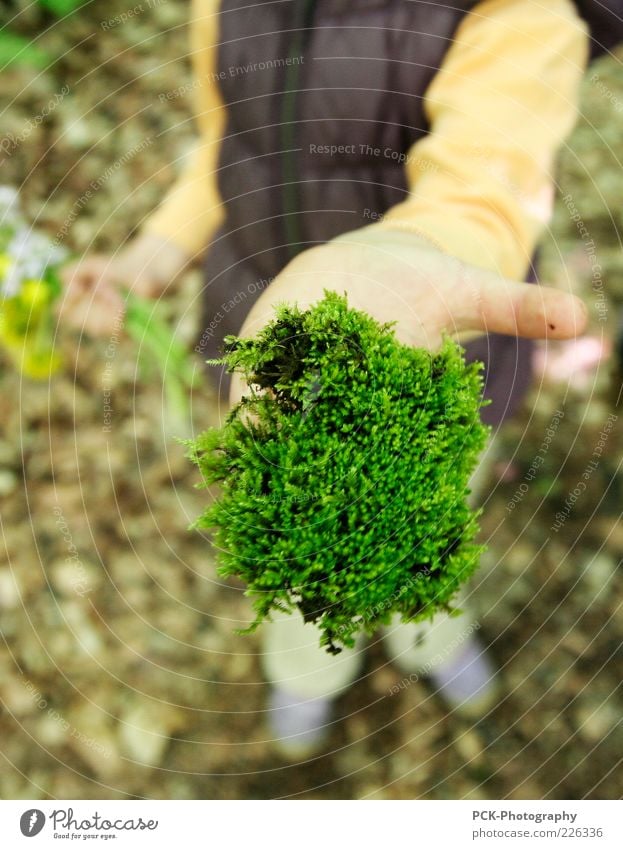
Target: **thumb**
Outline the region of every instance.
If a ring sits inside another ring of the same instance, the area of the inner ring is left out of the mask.
[[[489,272],[483,272],[465,283],[472,291],[469,300],[471,306],[464,318],[465,328],[535,339],[545,338],[554,339],[570,339],[582,334],[587,326],[587,310],[585,304],[576,296],[550,287],[507,280]]]
[[[110,273],[111,264],[109,258],[103,256],[95,255],[83,260],[64,266],[60,272],[61,278],[66,288],[80,291],[81,293],[93,288],[100,280]]]
[[[131,285],[126,282],[126,284],[133,294],[145,298],[156,298],[160,296],[164,290],[164,286],[151,275],[143,274],[137,276],[131,281]]]

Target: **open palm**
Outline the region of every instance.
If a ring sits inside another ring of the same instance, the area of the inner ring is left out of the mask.
[[[529,338],[567,339],[583,333],[588,313],[578,297],[551,288],[512,281],[491,272],[460,262],[429,242],[410,233],[371,226],[339,237],[324,245],[306,250],[287,265],[256,302],[242,328],[242,335],[251,336],[272,318],[275,303],[296,303],[303,309],[322,298],[325,290],[346,294],[351,307],[365,311],[381,322],[395,322],[397,336],[404,343],[433,350],[439,346],[445,334],[464,340],[485,332],[494,332]],[[242,385],[235,379],[232,384],[232,400],[239,400]]]

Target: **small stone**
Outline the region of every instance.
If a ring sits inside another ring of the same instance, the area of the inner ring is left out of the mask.
[[[600,552],[587,562],[583,571],[582,576],[593,595],[598,595],[603,591],[609,589],[609,585],[617,569],[617,564],[614,558],[604,552]]]
[[[576,720],[580,734],[587,740],[592,743],[597,743],[603,740],[610,732],[621,720],[620,711],[612,704],[607,701],[600,704],[584,705],[577,710],[576,715]]]
[[[20,593],[18,585],[13,574],[9,568],[2,568],[0,571],[0,609],[6,610],[17,609],[20,605]]]
[[[74,650],[78,649],[92,660],[93,655],[100,654],[104,648],[100,635],[88,617],[82,600],[62,602],[62,613],[72,633]]]
[[[66,716],[62,717],[61,722],[67,726],[67,743],[70,747],[90,768],[96,776],[106,780],[112,778],[121,771],[123,764],[119,752],[113,728],[107,717],[94,705],[86,703],[75,708]]]
[[[53,587],[60,595],[67,597],[76,596],[85,597],[101,583],[101,571],[91,564],[80,559],[66,558],[55,561],[48,569]]]
[[[22,680],[14,677],[12,677],[2,682],[0,686],[0,693],[6,710],[16,716],[21,717],[34,714],[39,710],[44,710],[47,706],[47,701],[42,693],[40,693],[34,684],[26,679]]]
[[[455,736],[455,746],[463,759],[469,765],[475,765],[481,762],[483,753],[482,742],[477,732],[470,729],[462,733]]]
[[[65,115],[63,130],[63,136],[64,142],[74,149],[84,149],[95,143],[97,139],[98,130],[101,130],[102,126],[101,122],[96,124],[92,119],[92,115],[88,120],[76,113]]]
[[[509,550],[504,559],[504,564],[512,574],[521,574],[530,568],[534,561],[535,551],[533,547],[527,544],[518,542]]]
[[[17,477],[14,472],[7,469],[0,469],[0,497],[4,497],[12,493],[17,488]]]
[[[63,722],[59,720],[55,714],[51,712],[46,712],[36,726],[36,736],[39,742],[45,746],[59,746],[67,740],[68,732]]]
[[[140,764],[147,766],[155,766],[161,763],[166,749],[170,741],[170,736],[181,724],[179,712],[164,705],[141,704],[132,705],[120,718],[119,740],[123,751],[127,757]]]

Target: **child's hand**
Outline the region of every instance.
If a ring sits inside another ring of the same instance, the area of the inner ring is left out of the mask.
[[[138,295],[146,297],[157,297],[162,294],[188,263],[189,258],[182,250],[156,235],[143,234],[116,256],[93,255],[64,268],[61,275],[65,288],[59,307],[60,318],[76,328],[91,335],[102,336],[112,333],[124,317],[124,300],[119,287],[125,287]]]
[[[325,289],[347,295],[350,306],[366,312],[381,322],[395,322],[397,336],[404,343],[433,350],[439,346],[444,334],[464,339],[488,331],[529,338],[567,339],[581,334],[585,329],[587,312],[583,302],[573,295],[546,287],[507,280],[497,274],[462,263],[420,237],[406,231],[383,229],[373,225],[341,236],[324,245],[310,249],[296,257],[275,279],[257,301],[244,324],[240,335],[251,336],[273,317],[273,306],[279,302],[296,302],[303,308],[322,298]],[[231,396],[233,403],[240,399],[243,389],[239,376],[233,376]]]

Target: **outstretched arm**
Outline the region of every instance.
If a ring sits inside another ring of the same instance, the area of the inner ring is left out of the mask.
[[[325,288],[348,294],[350,304],[384,321],[396,321],[399,338],[408,343],[435,349],[443,334],[497,332],[531,338],[569,338],[584,331],[587,309],[573,294],[522,283],[538,238],[550,217],[553,194],[553,164],[556,153],[576,119],[578,87],[588,59],[587,29],[568,0],[540,4],[525,0],[484,0],[466,17],[447,56],[426,97],[431,133],[410,150],[407,167],[411,196],[388,212],[383,220],[300,254],[272,283],[253,308],[242,331],[250,335],[271,317],[274,303],[290,301],[305,305],[321,298]],[[239,397],[240,386],[232,385],[233,398]]]

